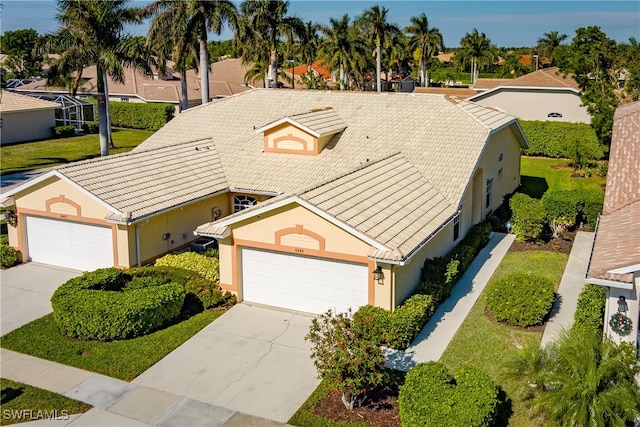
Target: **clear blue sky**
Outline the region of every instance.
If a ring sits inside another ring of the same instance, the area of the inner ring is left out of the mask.
[[[409,18],[424,12],[429,19],[430,25],[439,28],[444,37],[446,46],[456,47],[463,36],[475,28],[484,33],[499,47],[534,46],[543,33],[553,31],[567,34],[569,43],[578,27],[598,26],[611,38],[619,42],[627,42],[630,37],[640,38],[640,0],[616,1],[479,1],[461,1],[457,0],[441,1],[385,1],[353,0],[349,1],[331,0],[291,0],[289,9],[290,15],[295,15],[306,21],[327,23],[330,17],[340,18],[345,13],[354,18],[376,3],[389,9],[389,21],[403,27],[409,23]],[[55,20],[56,7],[54,0],[1,0],[0,32],[25,28],[33,28],[41,34],[55,31],[58,26]],[[146,25],[140,25],[127,29],[133,34],[146,35]],[[138,0],[131,3],[141,5],[150,2]],[[230,38],[231,33],[226,31],[221,38]]]

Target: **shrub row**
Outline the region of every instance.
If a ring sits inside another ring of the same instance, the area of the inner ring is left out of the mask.
[[[8,237],[4,235],[0,237],[0,265],[5,268],[11,267],[16,264],[18,259],[17,256],[17,252],[14,247],[8,245]]]
[[[56,126],[51,128],[52,132],[55,137],[70,137],[75,135],[76,126],[72,125],[65,125],[63,126]]]
[[[51,299],[54,318],[63,333],[68,336],[81,339],[106,341],[132,338],[149,333],[177,317],[180,313],[185,299],[184,287],[176,283],[161,283],[156,280],[138,279],[132,288],[127,288],[127,278],[124,272],[113,268],[108,268],[85,273],[81,276],[70,280],[57,289]]]
[[[442,362],[428,362],[419,364],[409,370],[404,383],[400,389],[398,402],[400,419],[403,426],[411,427],[452,426],[491,426],[495,424],[499,415],[500,402],[500,390],[487,373],[480,369],[469,365],[463,365],[454,377]]]
[[[444,301],[451,293],[454,286],[471,263],[480,249],[486,245],[489,240],[491,229],[490,224],[484,222],[474,226],[460,243],[445,256],[426,260],[422,270],[422,278],[415,295],[409,298],[393,312],[378,307],[366,306],[361,307],[354,315],[356,326],[362,334],[371,337],[381,344],[400,349],[407,348],[433,314],[438,305]]]
[[[208,256],[194,252],[181,252],[183,253],[172,254],[168,254],[156,260],[156,266],[165,266],[181,268],[195,272],[201,276],[217,283],[219,283],[219,261],[217,258]]]
[[[151,103],[110,102],[109,106],[110,110],[111,125],[116,127],[157,131],[173,118],[174,112],[174,106],[170,104]]]
[[[601,336],[604,324],[604,315],[606,300],[606,290],[602,287],[591,284],[587,284],[580,293],[577,303],[577,307],[574,316],[574,322],[572,326],[572,332],[594,332]]]
[[[603,158],[607,148],[599,142],[594,130],[590,125],[583,123],[553,122],[545,121],[530,121],[520,120],[519,122],[529,143],[529,148],[523,151],[526,155],[576,159],[576,156],[586,160],[597,160]]]
[[[528,327],[542,324],[551,311],[555,297],[554,283],[544,277],[522,272],[511,274],[500,280],[493,282],[488,286],[486,300],[488,308],[496,320],[514,326]]]
[[[516,193],[509,199],[509,206],[512,212],[512,226],[518,242],[540,240],[546,224],[548,223],[552,229],[555,237],[564,229],[576,226],[579,221],[588,223],[594,229],[598,216],[602,211],[604,200],[604,192],[589,190],[562,190],[560,191],[547,191],[540,200],[521,193]]]
[[[91,121],[93,122],[85,122],[82,126],[83,132],[87,134],[97,134],[99,131],[99,122],[95,121]]]

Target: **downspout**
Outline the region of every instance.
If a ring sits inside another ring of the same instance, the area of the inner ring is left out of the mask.
[[[395,300],[396,296],[395,281],[395,277],[394,270],[395,266],[394,264],[390,264],[391,286],[391,311],[395,311]]]
[[[146,220],[142,222],[135,225],[136,250],[137,266],[137,267],[141,267],[140,245],[139,227],[146,225],[149,221],[149,219],[146,219]]]

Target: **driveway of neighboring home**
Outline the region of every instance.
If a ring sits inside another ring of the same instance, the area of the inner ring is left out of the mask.
[[[303,314],[242,304],[238,304],[148,370],[131,382],[135,384],[188,397],[196,400],[284,423],[292,416],[319,384],[310,354],[310,346],[303,338],[308,332],[312,317]]]
[[[82,272],[52,267],[30,262],[18,265],[8,269],[0,271],[1,290],[0,295],[0,335],[3,335],[51,312],[50,298],[54,291],[62,284],[73,277],[79,276]]]

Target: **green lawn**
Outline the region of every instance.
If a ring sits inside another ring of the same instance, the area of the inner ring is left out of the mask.
[[[480,297],[449,345],[440,360],[455,371],[465,362],[486,370],[496,383],[502,386],[512,400],[514,413],[510,420],[510,426],[528,426],[540,424],[527,410],[523,403],[513,395],[519,384],[501,379],[501,368],[505,360],[518,349],[530,343],[539,345],[543,333],[512,328],[506,325],[494,323],[485,316],[484,292]],[[567,254],[538,251],[508,252],[491,280],[494,281],[514,272],[525,271],[541,275],[550,279],[558,286],[568,258]]]
[[[60,334],[51,313],[3,336],[0,344],[4,348],[98,373],[123,380],[130,381],[150,367],[225,312],[221,310],[213,310],[197,314],[189,319],[142,337],[127,340],[108,342],[84,341],[68,338]]]
[[[519,191],[527,194],[532,197],[539,198],[548,190],[563,190],[586,189],[604,191],[604,186],[607,178],[594,175],[587,178],[575,178],[571,177],[574,171],[569,165],[570,161],[565,159],[554,159],[522,156],[521,163],[522,186]]]
[[[55,166],[60,164],[97,157],[100,153],[99,144],[99,138],[97,134],[62,138],[3,146],[0,149],[1,168],[0,173],[2,175]],[[114,129],[112,133],[114,144],[117,148],[110,150],[111,155],[130,151],[154,133],[150,131],[125,129]]]
[[[0,425],[6,425],[30,421],[41,420],[56,416],[60,417],[64,417],[72,414],[83,413],[92,408],[92,406],[63,396],[52,392],[2,378],[0,378],[2,415],[0,418]]]

